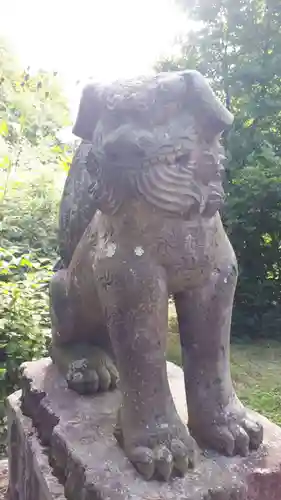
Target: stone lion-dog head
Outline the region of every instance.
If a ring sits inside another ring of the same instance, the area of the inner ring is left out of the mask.
[[[232,125],[233,116],[216,97],[206,79],[197,71],[186,70],[159,74],[153,76],[113,83],[109,85],[90,84],[84,88],[81,99],[76,122],[73,129],[74,134],[92,144],[86,164],[92,182],[88,191],[98,200],[102,212],[115,214],[126,200],[139,198],[152,206],[154,210],[160,210],[168,217],[178,217],[188,219],[194,216],[212,217],[221,206],[224,196],[221,177],[222,165],[222,148],[219,141],[221,133]]]

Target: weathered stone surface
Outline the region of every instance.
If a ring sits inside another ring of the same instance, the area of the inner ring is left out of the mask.
[[[118,390],[94,396],[80,396],[67,388],[66,383],[48,358],[34,362],[25,364],[23,371],[23,408],[30,418],[24,417],[19,409],[19,392],[12,395],[8,400],[10,460],[10,500],[103,500],[174,500],[281,500],[281,429],[259,415],[253,415],[264,425],[264,443],[259,450],[251,453],[247,458],[237,457],[228,458],[212,454],[200,456],[196,470],[189,473],[183,478],[173,478],[167,483],[152,481],[144,481],[118,446],[113,436],[113,429],[121,396]],[[180,368],[168,362],[168,374],[170,386],[178,412],[185,423],[187,419],[183,374]],[[58,484],[47,463],[47,454],[55,472],[65,486],[64,497]],[[46,448],[39,444],[30,419],[34,422],[44,440]]]
[[[126,455],[146,479],[156,478],[167,479],[176,472],[181,475],[194,465],[197,446],[210,448],[227,456],[238,454],[242,456],[259,447],[263,438],[263,427],[252,418],[235,393],[231,378],[229,355],[231,316],[238,272],[235,254],[223,227],[219,212],[224,196],[222,181],[223,157],[220,137],[232,124],[233,116],[216,97],[207,81],[199,72],[185,70],[120,81],[108,85],[92,84],[84,88],[73,133],[82,139],[71,167],[61,201],[59,235],[62,268],[53,276],[50,286],[52,329],[51,357],[71,388],[82,395],[115,387],[119,376],[122,405],[118,417],[119,443]],[[166,342],[168,326],[168,296],[174,297],[179,327],[189,420],[187,429],[175,410],[166,373]]]
[[[6,459],[4,459],[0,461],[0,500],[6,500],[7,496],[8,480],[8,460]]]
[[[17,391],[8,398],[7,403],[8,427],[9,461],[9,477],[8,500],[65,500],[64,489],[52,472],[45,449],[39,441],[32,423],[31,419],[23,415],[20,406],[21,391]]]

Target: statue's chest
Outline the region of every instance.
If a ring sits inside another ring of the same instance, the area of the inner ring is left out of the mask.
[[[216,229],[212,224],[201,226],[183,223],[179,224],[166,226],[159,235],[155,235],[154,245],[154,251],[158,261],[166,268],[167,275],[170,291],[177,291],[188,286],[197,286],[207,279],[214,267],[215,251],[218,237]]]

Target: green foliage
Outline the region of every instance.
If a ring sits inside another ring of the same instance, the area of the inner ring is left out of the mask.
[[[18,367],[23,361],[33,359],[46,352],[46,339],[49,335],[50,326],[49,321],[47,289],[53,263],[48,259],[29,254],[23,254],[20,247],[10,247],[9,251],[0,247],[0,289],[1,293],[0,322],[1,356],[4,360],[0,365],[0,379],[6,382],[5,391],[15,388],[18,378]]]
[[[31,75],[19,67],[4,43],[0,41],[0,424],[0,451],[6,429],[3,402],[6,396],[18,387],[19,366],[22,362],[46,355],[50,336],[50,324],[48,298],[48,285],[56,258],[57,240],[56,232],[58,204],[66,171],[69,165],[72,151],[70,146],[61,144],[57,136],[58,129],[68,124],[68,110],[56,76],[41,72],[35,75]]]
[[[180,56],[176,59],[162,61],[157,65],[158,69],[196,68],[209,78],[214,89],[236,117],[232,130],[224,140],[228,158],[226,166],[228,183],[226,187],[227,201],[223,217],[238,258],[240,270],[240,278],[237,290],[233,322],[235,335],[243,337],[272,336],[280,339],[280,299],[281,287],[280,264],[281,260],[280,187],[281,157],[281,8],[278,0],[212,0],[179,0],[183,7],[189,10],[189,18],[197,23],[196,30],[190,31],[183,42]]]
[[[255,151],[247,157],[247,164],[241,169],[237,169],[236,175],[232,179],[225,216],[225,222],[235,249],[240,267],[240,277],[238,284],[233,320],[236,334],[246,337],[255,335],[280,338],[281,316],[281,257],[280,250],[281,216],[281,164],[280,159],[273,151],[271,145],[264,145],[259,154]]]
[[[25,71],[19,68],[9,49],[4,41],[0,39],[0,113],[1,121],[7,124],[0,124],[0,128],[3,136],[3,126],[4,128],[4,133],[8,141],[13,144],[23,137],[29,140],[32,144],[36,145],[44,138],[54,139],[61,127],[69,125],[69,115],[66,100],[63,96],[57,75],[51,75],[42,71],[32,75],[29,70]]]
[[[1,299],[0,306],[0,456],[4,449],[6,426],[4,410],[4,401],[7,395],[17,388],[19,373],[19,367],[23,361],[31,360],[46,354],[47,342],[50,336],[50,330],[48,304],[48,281],[51,274],[52,262],[48,259],[29,254],[24,254],[21,247],[11,246],[8,250],[0,247],[0,295]]]
[[[50,170],[46,170],[46,167],[41,165],[38,160],[29,153],[28,160],[28,168],[25,167],[23,158],[19,163],[18,167],[10,173],[7,191],[1,205],[2,216],[0,221],[1,239],[1,245],[7,247],[10,245],[20,245],[23,250],[27,253],[31,249],[38,252],[42,255],[53,258],[56,250],[57,239],[56,234],[58,202],[62,185],[65,175],[63,171],[54,165],[49,165]],[[5,183],[4,174],[0,178],[0,186]],[[28,149],[25,149],[23,155],[28,155]],[[37,153],[41,151],[36,149]]]
[[[27,169],[19,160],[17,168],[10,177],[5,197],[1,204],[0,239],[0,391],[0,453],[1,451],[1,428],[5,435],[6,427],[3,423],[3,402],[6,396],[17,387],[18,379],[18,368],[23,361],[29,360],[45,355],[48,341],[50,336],[50,325],[48,299],[48,282],[52,273],[52,268],[56,258],[56,228],[57,210],[61,184],[64,177],[64,172],[53,166],[51,171],[45,172],[42,165],[34,164],[30,155]],[[6,172],[1,172],[0,177],[0,185],[4,184]],[[56,189],[53,188],[56,179]]]

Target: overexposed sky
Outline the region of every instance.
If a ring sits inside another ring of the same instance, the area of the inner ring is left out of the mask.
[[[62,76],[71,99],[75,99],[75,94],[81,90],[79,86],[74,89],[74,83],[77,79],[83,84],[89,77],[103,81],[134,76],[149,72],[159,57],[172,51],[175,38],[187,30],[188,20],[173,0],[26,0],[2,0],[0,11],[0,35],[4,35],[12,44],[24,65],[58,71]]]

